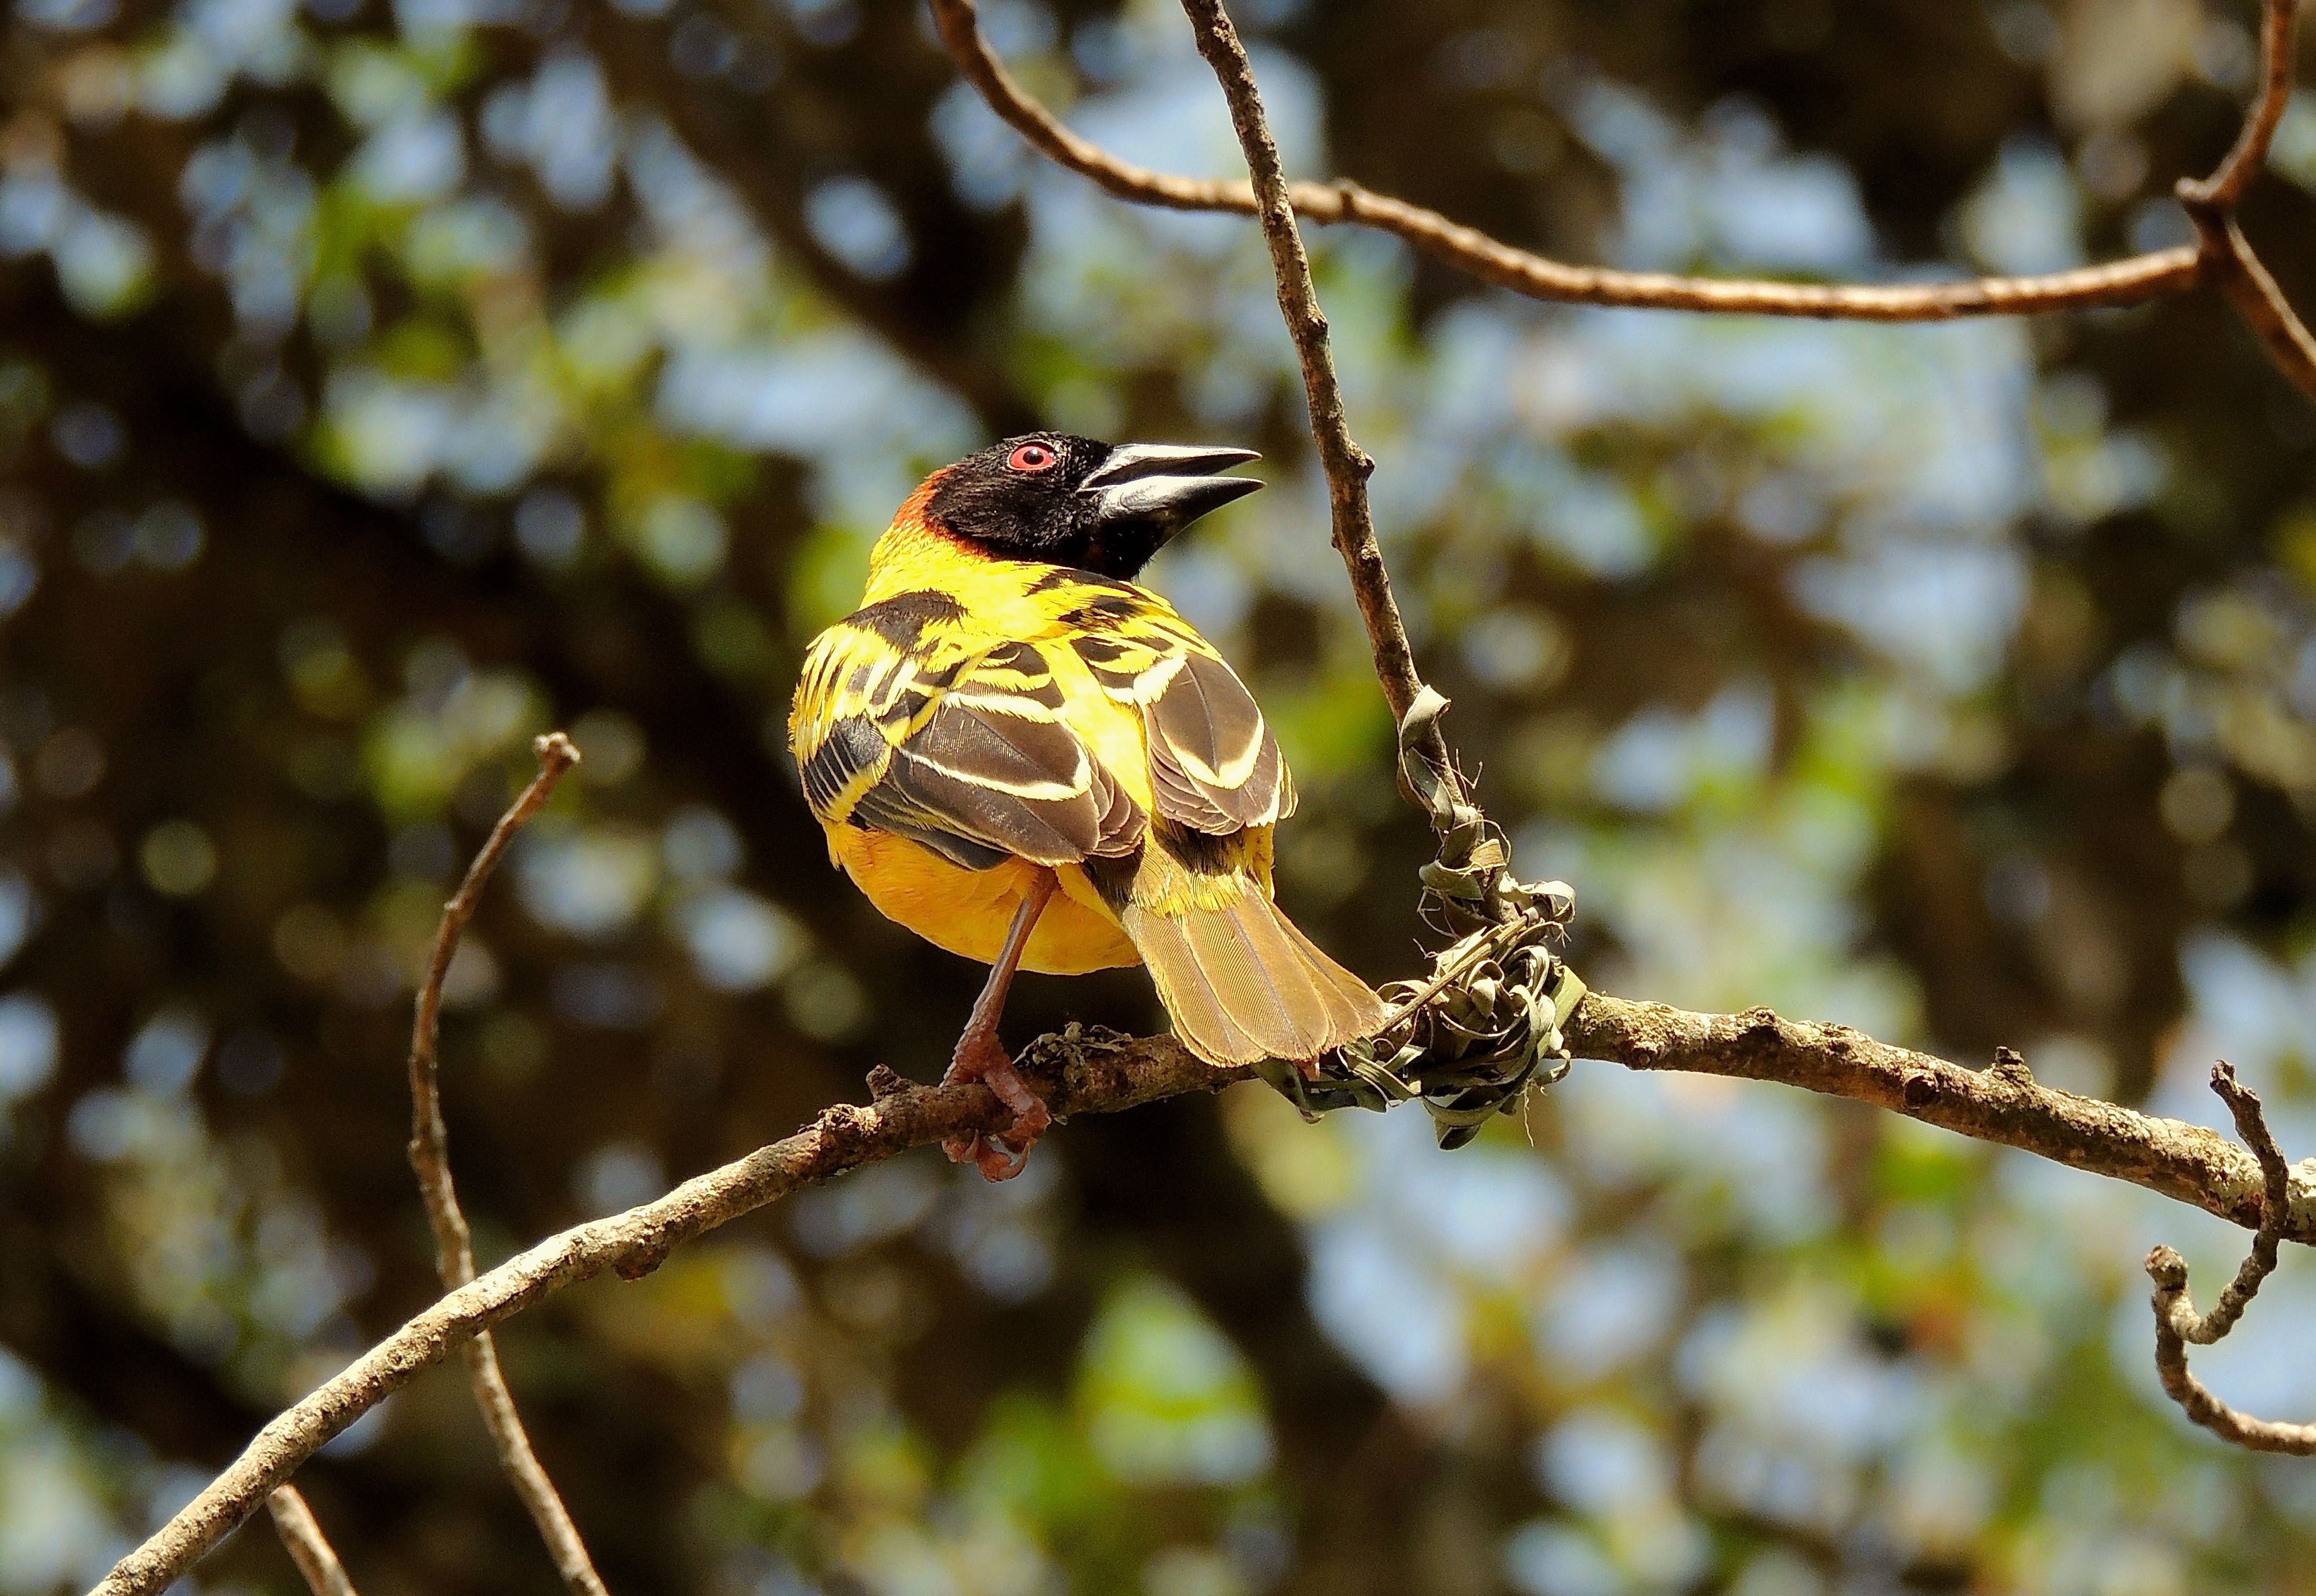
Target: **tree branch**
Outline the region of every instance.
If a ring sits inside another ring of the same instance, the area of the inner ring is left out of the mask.
[[[1377,543],[1366,486],[1375,463],[1350,437],[1332,354],[1326,318],[1319,307],[1283,167],[1244,49],[1219,0],[1182,0],[1201,51],[1221,85],[1252,177],[1250,193],[1271,255],[1281,311],[1296,350],[1314,441],[1329,484],[1332,540],[1347,568],[1372,646],[1375,665],[1395,721],[1404,718],[1422,686]],[[1444,779],[1453,780],[1453,762],[1435,721],[1425,736],[1422,751]],[[971,26],[971,0],[943,0],[943,4],[962,4]]]
[[[448,1130],[440,1105],[438,1049],[441,991],[462,934],[476,911],[485,886],[518,832],[543,806],[580,754],[559,730],[536,739],[539,771],[498,821],[442,914],[414,1009],[408,1070],[413,1105],[413,1132],[407,1153],[427,1211],[437,1251],[438,1272],[445,1288],[454,1291],[475,1279],[471,1231],[457,1195],[448,1157]],[[575,1596],[609,1596],[582,1537],[529,1439],[487,1331],[468,1340],[463,1351],[476,1401],[503,1466],[539,1530],[560,1576]]]
[[[614,1270],[631,1279],[650,1272],[676,1247],[780,1198],[869,1163],[953,1137],[1002,1130],[1011,1113],[982,1085],[889,1089],[869,1105],[835,1104],[795,1135],[684,1183],[652,1203],[558,1233],[443,1297],[262,1429],[240,1457],[94,1588],[102,1596],[148,1596],[174,1582],[327,1441],[423,1370],[441,1362],[489,1328],[566,1287]],[[1120,1110],[1247,1077],[1251,1071],[1217,1071],[1169,1038],[1136,1041],[1075,1031],[1031,1045],[1020,1065],[1059,1118]]]
[[[2285,298],[2277,283],[2253,250],[2231,214],[2190,210],[2205,243],[2206,269],[2226,302],[2259,342],[2276,367],[2302,390],[2316,397],[2316,342]]]
[[[1520,249],[1418,205],[1340,180],[1291,183],[1287,189],[1296,215],[1316,225],[1358,224],[1393,234],[1430,255],[1492,285],[1541,300],[1620,308],[1888,322],[1937,321],[1980,315],[2013,315],[2135,304],[2196,287],[2202,272],[2198,249],[2185,245],[2053,274],[1916,284],[1858,285],[1708,279],[1572,265]],[[1024,91],[979,31],[975,0],[930,0],[938,29],[952,58],[993,111],[1047,158],[1129,202],[1176,210],[1260,213],[1252,184],[1161,173],[1122,159],[1079,135]]]
[[[673,1248],[797,1190],[913,1148],[1010,1124],[1011,1113],[981,1085],[912,1087],[881,1068],[872,1078],[873,1103],[833,1105],[795,1136],[690,1181],[653,1203],[555,1235],[434,1303],[265,1427],[227,1470],[106,1577],[95,1596],[149,1596],[180,1576],[325,1442],[409,1380],[497,1324],[573,1283],[614,1271],[632,1279],[651,1271]],[[2019,1148],[2087,1172],[2124,1180],[2250,1228],[2259,1224],[2266,1178],[2255,1155],[2213,1130],[2039,1086],[2014,1053],[1977,1072],[1837,1027],[1785,1021],[1765,1009],[1733,1015],[1702,1015],[1592,992],[1563,1028],[1576,1054],[1641,1069],[1681,1071],[1780,1083],[1883,1107],[1982,1140]],[[1220,1070],[1198,1059],[1170,1037],[1135,1039],[1075,1028],[1025,1048],[1019,1065],[1060,1119],[1111,1112],[1252,1077],[1251,1069]],[[2316,1187],[2294,1176],[2278,1235],[2316,1243]]]
[[[286,1484],[272,1491],[265,1502],[281,1541],[313,1596],[357,1596],[356,1590],[299,1491]]]
[[[2200,242],[2057,273],[1896,285],[1823,284],[1699,278],[1571,265],[1525,251],[1426,209],[1343,180],[1286,185],[1295,212],[1315,225],[1354,223],[1383,230],[1487,283],[1541,300],[1618,308],[1883,322],[1929,322],[1986,315],[2026,315],[2133,305],[2210,284],[2218,287],[2288,379],[2316,397],[2316,344],[2233,224],[2233,210],[2259,167],[2290,96],[2294,17],[2293,0],[2265,0],[2262,31],[2263,87],[2229,153],[2208,179],[2182,179],[2176,192],[2197,225]],[[952,58],[994,112],[1047,157],[1129,202],[1177,210],[1261,214],[1254,185],[1158,172],[1124,160],[1074,132],[1022,89],[979,32],[975,0],[930,0],[938,29]]]
[[[2202,180],[2182,179],[2174,191],[2184,205],[2232,211],[2264,164],[2275,133],[2287,108],[2292,90],[2297,0],[2263,0],[2260,47],[2262,68],[2261,91],[2248,111],[2234,144],[2212,174]]]
[[[1926,1054],[1876,1040],[1848,1027],[1784,1020],[1767,1008],[1714,1016],[1596,993],[1590,993],[1562,1029],[1575,1056],[1608,1060],[1638,1070],[1694,1073],[1784,1083],[1881,1107],[1978,1140],[2012,1146],[2080,1170],[2129,1181],[2251,1229],[2261,1222],[2265,1179],[2258,1160],[2229,1139],[2209,1129],[2043,1086],[2016,1053],[2003,1049],[1988,1070],[1970,1070]],[[2290,1190],[2280,1235],[2316,1244],[2316,1187],[2303,1177]]]
[[[2256,1450],[2316,1456],[2316,1426],[2267,1421],[2241,1413],[2216,1397],[2187,1369],[2186,1344],[2214,1344],[2229,1333],[2276,1265],[2292,1201],[2292,1172],[2265,1120],[2259,1098],[2239,1083],[2231,1067],[2223,1061],[2214,1067],[2212,1087],[2228,1105],[2241,1137],[2257,1157],[2263,1177],[2261,1217],[2251,1251],[2210,1314],[2199,1315],[2188,1293],[2188,1269],[2178,1252],[2160,1244],[2148,1254],[2145,1268],[2154,1284],[2152,1306],[2156,1324],[2156,1363],[2164,1388],[2192,1421],[2234,1444]]]
[[[2240,228],[2235,213],[2242,196],[2259,171],[2290,99],[2295,44],[2297,0],[2264,0],[2261,32],[2262,87],[2228,153],[2209,178],[2179,180],[2173,192],[2197,228],[2203,278],[2214,284],[2284,375],[2312,397],[2316,397],[2316,343]]]

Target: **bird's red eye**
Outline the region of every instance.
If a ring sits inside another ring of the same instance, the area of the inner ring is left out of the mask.
[[[1057,463],[1058,456],[1050,446],[1038,442],[1026,442],[1016,447],[1008,457],[1007,465],[1015,471],[1031,473],[1046,471]]]

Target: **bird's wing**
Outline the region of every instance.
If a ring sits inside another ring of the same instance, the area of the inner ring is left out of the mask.
[[[1104,691],[1118,702],[1137,706],[1144,717],[1154,801],[1161,817],[1203,833],[1223,835],[1272,824],[1294,812],[1296,791],[1275,738],[1253,697],[1211,645],[1157,595],[1126,584],[1087,578],[1088,597],[1060,617],[1062,633]]]
[[[935,616],[904,640],[892,617],[864,612],[821,634],[807,657],[791,720],[791,741],[809,804],[826,825],[850,824],[911,838],[966,869],[992,869],[1011,856],[1050,865],[1133,853],[1146,829],[1146,816],[1105,770],[1065,718],[1063,692],[1036,644],[977,637],[955,626],[956,615]]]

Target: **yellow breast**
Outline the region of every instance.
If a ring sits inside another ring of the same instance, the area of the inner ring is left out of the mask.
[[[845,825],[827,828],[833,855],[875,906],[886,916],[947,950],[986,964],[995,960],[1015,914],[1039,868],[1018,860],[982,871],[966,870],[909,840]],[[1029,941],[1021,967],[1043,973],[1071,974],[1139,964],[1142,958],[1079,866],[1065,866],[1055,871],[1063,890],[1049,902]]]

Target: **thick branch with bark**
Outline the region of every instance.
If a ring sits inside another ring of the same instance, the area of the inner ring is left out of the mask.
[[[551,1236],[428,1307],[260,1431],[238,1459],[97,1586],[97,1596],[148,1596],[180,1576],[326,1442],[381,1400],[488,1329],[567,1286],[613,1270],[631,1279],[651,1271],[673,1248],[812,1184],[949,1137],[1003,1128],[1011,1114],[980,1085],[905,1087],[878,1070],[870,1105],[836,1104],[794,1136],[690,1181],[653,1203]],[[1979,1072],[1837,1027],[1785,1021],[1767,1010],[1709,1016],[1590,993],[1563,1028],[1576,1053],[1631,1066],[1774,1081],[1889,1109],[1975,1138],[2026,1150],[2075,1168],[2130,1181],[2250,1228],[2259,1223],[2265,1177],[2255,1155],[2213,1130],[2041,1086],[2014,1054]],[[1110,1112],[1252,1077],[1252,1070],[1221,1070],[1195,1057],[1171,1038],[1128,1039],[1076,1030],[1031,1044],[1020,1066],[1061,1119]],[[2279,1235],[2316,1243],[2316,1186],[2294,1172]]]
[[[2004,1049],[1987,1070],[1970,1070],[1926,1054],[1876,1040],[1847,1027],[1784,1020],[1765,1007],[1735,1014],[1712,1015],[1590,993],[1563,1029],[1576,1056],[1617,1062],[1635,1070],[1683,1072],[1784,1083],[1874,1105],[1982,1141],[2015,1147],[2078,1169],[2129,1181],[2251,1229],[2260,1223],[2266,1179],[2257,1158],[2214,1130],[2041,1085],[2018,1054]],[[2290,1239],[2316,1244],[2316,1188],[2303,1175],[2291,1185],[2280,1234]]]
[[[1606,307],[1882,322],[1929,322],[1986,315],[2027,315],[2140,304],[2208,284],[2217,286],[2287,378],[2316,397],[2316,346],[2232,222],[2233,210],[2260,165],[2290,94],[2294,14],[2294,0],[2264,0],[2261,88],[2230,152],[2209,179],[2182,181],[2178,194],[2198,225],[2199,242],[2056,273],[1905,284],[1832,284],[1703,278],[1569,264],[1522,249],[1409,201],[1371,192],[1347,179],[1288,183],[1286,192],[1296,215],[1317,225],[1358,224],[1391,233],[1426,254],[1492,285],[1541,300]],[[930,0],[939,32],[960,71],[996,114],[1047,158],[1127,201],[1166,209],[1261,214],[1256,184],[1160,172],[1128,162],[1079,135],[1022,89],[980,33],[975,0]]]
[[[562,732],[537,738],[538,773],[500,818],[443,911],[414,1006],[408,1072],[413,1107],[413,1132],[407,1154],[425,1205],[436,1247],[438,1274],[446,1290],[455,1290],[475,1279],[471,1231],[456,1192],[448,1156],[448,1129],[440,1104],[438,1047],[443,987],[465,929],[479,905],[482,891],[519,831],[542,808],[565,774],[580,760],[579,751]],[[489,1333],[475,1335],[463,1349],[475,1398],[503,1467],[539,1532],[557,1571],[575,1596],[609,1596],[573,1519],[539,1458],[518,1412]]]

